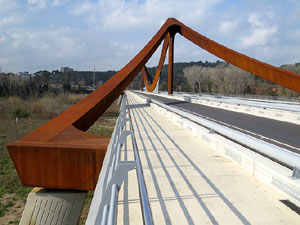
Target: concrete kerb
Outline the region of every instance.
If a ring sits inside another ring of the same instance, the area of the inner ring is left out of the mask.
[[[282,166],[277,163],[234,142],[204,127],[178,115],[163,108],[151,102],[150,107],[152,107],[188,131],[193,135],[210,145],[211,148],[240,166],[242,168],[263,182],[280,192],[289,200],[299,207],[300,207],[300,179],[294,179],[291,177],[292,171],[286,167]],[[143,98],[137,95],[139,98],[144,99]]]
[[[231,104],[222,102],[200,99],[190,99],[191,103],[200,104],[212,107],[238,112],[272,119],[285,122],[288,122],[300,125],[300,114],[298,113],[289,112],[280,110],[265,108],[250,106],[245,105],[241,104]],[[162,94],[150,93],[155,95],[178,100],[183,101],[187,101],[187,96],[179,96]]]

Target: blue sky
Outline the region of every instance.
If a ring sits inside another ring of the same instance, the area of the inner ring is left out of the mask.
[[[151,38],[168,17],[174,17],[205,36],[242,53],[277,66],[290,63],[300,62],[300,0],[292,0],[187,0],[183,1],[179,0],[85,0],[0,0],[0,68],[5,72],[36,71],[46,69],[50,71],[57,69],[63,66],[69,66],[77,70],[92,70],[95,63],[97,70],[119,70],[135,56]],[[179,36],[178,34],[175,39],[175,61],[214,61],[218,59]],[[159,51],[148,62],[149,67],[158,64]]]

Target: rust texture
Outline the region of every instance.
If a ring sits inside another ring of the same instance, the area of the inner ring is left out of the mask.
[[[173,18],[169,18],[147,44],[131,61],[109,80],[99,88],[81,101],[58,116],[40,127],[21,139],[7,146],[19,176],[24,185],[36,186],[50,188],[61,188],[87,190],[94,190],[109,140],[109,138],[95,136],[84,133],[106,110],[125,89],[142,69],[164,39],[161,59],[157,73],[151,85],[148,84],[145,74],[143,77],[145,85],[154,89],[160,74],[165,56],[166,50],[169,44],[169,64],[173,63],[173,55],[174,35],[178,33],[207,51],[228,62],[238,67],[261,77],[275,83],[296,91],[300,92],[300,75],[275,67],[246,56],[219,44],[201,35]],[[171,77],[168,81],[172,82],[172,65],[169,68],[169,73]],[[172,83],[169,92],[173,92]]]
[[[144,82],[143,75],[142,73],[141,82],[141,91],[145,90],[144,89]]]
[[[168,67],[168,94],[173,94],[173,70],[174,52],[174,40],[175,34],[173,33],[169,33],[169,50]]]
[[[264,79],[272,82],[287,88],[295,91],[300,92],[300,75],[293,72],[287,71],[282,69],[249,57],[226,47],[215,42],[200,34],[173,18],[169,18],[173,21],[172,29],[169,30],[171,34],[179,33],[187,39],[205,50],[226,61],[242,69],[260,77]]]
[[[144,81],[146,88],[149,92],[152,92],[155,88],[157,84],[165,59],[167,50],[168,50],[169,41],[169,37],[167,35],[164,40],[163,46],[162,47],[161,54],[159,62],[155,76],[153,80],[153,82],[147,70],[146,66],[143,67],[142,74],[142,78]],[[148,81],[149,79],[151,83],[151,86]]]

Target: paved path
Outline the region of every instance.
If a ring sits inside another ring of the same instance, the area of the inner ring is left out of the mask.
[[[221,124],[240,131],[278,146],[300,154],[300,140],[299,136],[300,132],[300,125],[280,121],[266,118],[262,117],[253,116],[248,114],[235,112],[227,110],[206,106],[198,104],[190,103],[173,99],[166,98],[159,96],[148,94],[142,93],[145,95],[162,102],[168,105],[176,107],[195,113],[200,116],[205,117]]]
[[[285,200],[283,196],[245,172],[230,160],[224,158],[204,143],[150,107],[146,106],[144,101],[130,93],[129,98],[131,113],[144,173],[154,220],[154,224],[244,224],[300,224],[300,216],[280,201]],[[119,194],[118,217],[118,224],[142,224],[142,219],[135,171],[131,171],[128,178],[122,187]],[[133,156],[129,137],[122,154],[123,159],[131,160]]]

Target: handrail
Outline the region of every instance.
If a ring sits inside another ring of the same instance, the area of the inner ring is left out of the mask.
[[[121,186],[129,171],[133,169],[136,169],[142,211],[144,224],[147,225],[152,225],[153,223],[152,215],[145,182],[137,146],[129,110],[126,95],[124,95],[120,109],[120,114],[117,121],[107,153],[104,160],[103,168],[100,173],[98,181],[86,223],[88,225],[92,224],[111,225],[116,224],[117,208],[118,194]],[[128,134],[129,136],[130,134],[132,143],[135,161],[124,161],[120,160],[120,155],[121,149],[126,140]],[[126,123],[129,122],[129,130],[126,129]]]
[[[136,166],[137,173],[137,177],[139,186],[141,203],[143,216],[143,220],[145,225],[152,225],[153,223],[152,215],[150,205],[148,196],[145,182],[142,168],[140,159],[137,145],[133,127],[132,124],[131,115],[130,110],[128,110],[129,114],[129,121],[131,133],[132,145],[133,143],[134,156],[137,163],[137,168]]]
[[[293,168],[297,167],[298,169],[300,166],[300,155],[274,145],[267,143],[263,141],[244,134],[238,131],[223,126],[216,123],[197,116],[185,111],[178,108],[169,106],[159,101],[152,99],[150,99],[140,94],[137,94],[141,97],[157,105],[188,119],[197,123],[212,130],[237,142],[249,147],[270,157],[277,160],[277,161],[287,165]]]
[[[110,79],[95,91],[79,102],[75,105],[21,139],[7,146],[19,176],[24,185],[54,188],[58,188],[88,190],[94,190],[99,172],[101,168],[109,140],[107,138],[91,135],[84,133],[106,110],[113,102],[128,86],[135,77],[142,69],[164,39],[170,36],[169,45],[169,75],[171,74],[172,66],[174,34],[178,33],[205,50],[230,63],[253,74],[275,83],[296,91],[300,92],[300,75],[292,72],[289,72],[254,59],[230,49],[211,40],[200,34],[173,18],[169,18],[153,37],[137,55],[132,60]],[[173,88],[170,81],[168,88],[169,90]],[[74,169],[78,172],[74,174]],[[172,76],[169,77],[172,82]]]

